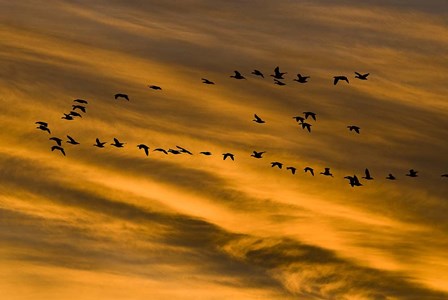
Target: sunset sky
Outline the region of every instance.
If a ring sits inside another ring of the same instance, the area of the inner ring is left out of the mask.
[[[163,0],[80,0],[76,1],[38,0],[14,1],[0,0],[0,266],[0,298],[16,300],[115,300],[328,299],[343,300],[448,299],[448,178],[440,177],[448,171],[448,2],[444,0],[309,1]],[[60,119],[78,98],[88,100],[86,113],[72,121]],[[317,120],[307,120],[312,126],[310,134],[292,118],[306,111],[316,112]],[[367,167],[375,180],[361,180],[362,187],[351,187],[344,175],[363,177]],[[283,86],[274,85],[271,75],[277,65],[286,73]],[[194,155],[153,152],[154,148],[175,149],[177,145],[189,149]],[[56,143],[48,138],[62,137],[66,156],[50,149]],[[36,129],[35,121],[46,121],[52,134]],[[311,77],[306,85],[295,82],[297,72]],[[346,75],[350,81],[332,85],[335,75]],[[149,157],[135,146],[142,142],[150,147]],[[368,80],[354,79],[355,72],[370,73]],[[111,146],[114,137],[126,143],[122,149]],[[261,160],[250,157],[253,151],[267,151]],[[130,101],[113,99],[116,93],[129,94]],[[107,143],[103,149],[93,147],[96,137]],[[240,71],[247,80],[230,78],[234,70]],[[66,144],[66,134],[75,138],[81,145]],[[361,134],[348,131],[348,124],[361,127]],[[253,123],[254,113],[265,119],[266,124]],[[226,151],[235,154],[235,161],[222,159]],[[411,169],[419,171],[417,179],[404,175]],[[315,169],[315,177],[302,171],[307,165]],[[282,170],[270,166],[273,161],[285,163]],[[319,175],[328,166],[335,177]],[[263,72],[265,79],[251,74],[255,68]],[[295,176],[285,169],[288,165],[298,168]],[[201,77],[214,81],[214,85],[202,84]],[[397,181],[385,180],[389,172],[397,177]],[[161,86],[161,91],[150,89],[148,85]],[[200,151],[211,151],[211,156],[200,155]]]

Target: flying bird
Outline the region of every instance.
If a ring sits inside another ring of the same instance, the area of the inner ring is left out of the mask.
[[[302,129],[306,129],[305,128],[310,132],[311,132],[311,127],[312,125],[308,123],[303,122],[301,123]]]
[[[276,166],[280,169],[282,169],[283,163],[277,162],[271,162],[271,167],[276,167]]]
[[[327,176],[329,176],[333,177],[333,174],[330,173],[330,168],[325,168],[325,171],[324,172],[320,172],[320,174]]]
[[[72,115],[68,114],[65,114],[64,112],[64,117],[63,115],[62,119],[70,120],[74,120],[73,119]]]
[[[77,112],[73,111],[70,111],[69,115],[70,115],[74,117],[78,117],[82,118],[82,115]]]
[[[269,76],[275,77],[273,78],[278,79],[284,79],[283,75],[288,73],[286,72],[280,72],[280,70],[278,66],[274,69],[274,72],[275,74]]]
[[[176,155],[181,154],[181,151],[173,149],[170,148],[167,152],[171,153]]]
[[[396,177],[394,176],[390,173],[386,178],[386,179],[391,180],[396,180]]]
[[[308,111],[307,112],[303,112],[304,116],[305,114],[305,119],[309,119],[307,118],[310,117],[314,120],[316,120],[316,113]]]
[[[294,119],[298,122],[303,123],[305,120],[305,118],[301,116],[296,116],[292,118]]]
[[[207,79],[203,78],[200,79],[204,82],[201,83],[212,85],[215,84],[215,83]]]
[[[417,173],[419,172],[412,169],[410,169],[408,174],[406,174],[406,176],[413,177],[418,177]]]
[[[81,105],[72,105],[72,107],[73,111],[77,109],[81,110],[83,113],[86,113],[86,107]]]
[[[253,155],[252,153],[251,157],[258,158],[262,158],[262,155],[267,152],[263,151],[261,152],[253,151]]]
[[[149,154],[149,147],[147,145],[143,144],[139,144],[138,146],[137,144],[138,149],[141,149],[139,150],[143,149],[147,157]]]
[[[188,155],[192,155],[192,153],[188,150],[182,147],[178,146],[175,146],[181,151],[179,152],[190,154]]]
[[[88,104],[88,101],[83,99],[75,99],[74,102],[85,104]]]
[[[348,131],[354,131],[359,134],[360,132],[360,127],[353,125],[351,125],[349,126],[346,127],[350,130]]]
[[[254,70],[251,74],[253,74],[257,76],[259,76],[263,78],[264,78],[264,77],[263,73],[258,70]]]
[[[199,153],[202,154],[208,156],[212,155],[212,153],[208,151],[204,151]]]
[[[274,84],[281,86],[287,85],[286,84],[276,79],[274,79]]]
[[[294,167],[290,167],[292,166],[288,167],[285,169],[290,170],[292,171],[290,172],[294,175],[296,172],[296,168]]]
[[[369,170],[366,168],[365,171],[365,176],[361,178],[363,178],[367,180],[372,180],[375,178],[371,177]]]
[[[254,114],[254,118],[256,119],[252,120],[257,123],[261,123],[259,124],[264,123],[266,122],[260,118],[257,114]]]
[[[357,72],[354,73],[356,74],[355,78],[362,80],[367,80],[367,78],[369,75],[369,73],[363,74],[361,74]]]
[[[79,144],[79,142],[78,142],[68,135],[67,134],[67,138],[70,140],[66,141],[66,142],[70,144],[75,145]]]
[[[62,147],[58,146],[52,146],[51,149],[51,151],[58,150],[65,156],[66,155],[64,149]]]
[[[243,76],[242,76],[240,72],[235,70],[234,72],[235,74],[230,76],[231,78],[240,79],[247,79]]]
[[[50,129],[46,126],[42,125],[38,125],[40,126],[36,127],[36,129],[41,129],[39,130],[47,131],[50,135],[51,133]]]
[[[226,153],[222,154],[223,156],[223,160],[226,160],[227,157],[230,157],[230,159],[234,160],[234,154],[230,153]]]
[[[313,168],[309,167],[305,167],[304,170],[305,174],[306,172],[310,172],[312,176],[314,176],[314,172]]]
[[[162,148],[157,148],[152,151],[154,151],[163,152],[161,153],[168,154],[168,152],[164,149]]]
[[[97,137],[96,139],[96,143],[92,146],[95,146],[99,148],[104,148],[104,145],[107,143],[105,142],[100,142],[100,141]]]
[[[41,121],[37,121],[36,123],[35,121],[35,124],[46,127],[48,127],[48,123],[46,122]]]
[[[160,86],[152,85],[147,86],[151,89],[156,90],[162,90],[162,88]]]
[[[311,77],[309,76],[302,76],[301,74],[297,74],[298,79],[297,77],[297,79],[293,79],[293,80],[298,82],[301,83],[307,83],[309,78]]]
[[[57,145],[61,146],[62,144],[62,139],[61,139],[57,137],[52,137],[48,139],[51,140],[52,140],[56,142],[57,144]]]
[[[111,143],[111,145],[116,147],[119,148],[123,147],[125,143],[121,142],[116,138],[114,138],[114,143]]]
[[[127,99],[125,100],[129,101],[129,98],[127,94],[117,93],[119,94],[115,94],[114,97],[115,99],[122,98]]]
[[[362,185],[359,181],[358,177],[355,175],[353,176],[345,176],[344,178],[349,180],[349,183],[352,187],[357,186],[362,186]]]
[[[442,174],[441,177],[448,177],[448,173],[444,173],[446,174]]]
[[[336,76],[332,77],[334,78],[334,84],[335,86],[338,82],[340,80],[347,81],[345,82],[349,83],[349,81],[347,77],[345,76]]]

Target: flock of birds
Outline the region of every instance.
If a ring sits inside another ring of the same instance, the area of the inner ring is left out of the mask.
[[[74,99],[70,113],[63,113],[62,119],[71,121],[77,118],[82,118],[82,113],[86,113],[87,109],[88,101],[83,99]],[[293,117],[302,128],[311,132],[311,124],[306,122],[309,118],[316,121],[316,112],[306,111],[301,115]],[[171,149],[156,148],[152,151],[168,154],[172,154],[176,155],[183,154],[193,155],[193,153],[185,148],[176,145],[176,149]],[[281,72],[278,66],[274,69],[274,74],[271,74],[275,84],[282,86],[287,84],[280,80],[285,80],[284,76],[288,72]],[[53,136],[48,139],[57,143],[51,147],[51,151],[60,151],[65,157],[66,153],[63,144],[63,139]],[[344,176],[352,187],[363,185],[356,175]],[[48,123],[43,121],[36,121],[37,129],[51,133]],[[304,76],[299,73],[293,80],[303,84],[307,83],[311,76]],[[349,83],[348,77],[343,75],[333,76],[333,84],[337,85],[340,80]],[[126,143],[119,141],[116,137],[110,145],[119,148],[123,148]],[[355,71],[355,78],[361,80],[368,80],[369,73],[362,74]],[[126,94],[118,93],[114,95],[115,100],[122,99],[130,101],[130,97]],[[145,155],[148,156],[150,149],[146,144],[138,144],[137,148],[144,151]],[[107,143],[97,138],[93,146],[99,148],[104,148]],[[232,153],[228,152],[222,154],[223,160],[230,159],[234,161],[236,156]],[[369,169],[366,168],[362,178],[366,180],[371,180],[375,179],[371,175]],[[239,71],[234,71],[234,74],[229,77],[239,80],[246,79]],[[263,158],[264,151],[258,152],[254,150],[250,157],[259,159]],[[81,144],[71,136],[67,135],[66,143],[73,145]],[[347,125],[348,130],[360,134],[360,127],[355,125]],[[254,122],[261,125],[267,122],[254,113]],[[303,169],[304,173],[308,173],[312,176],[316,175],[313,168],[308,166]],[[320,175],[334,177],[329,168],[324,168],[324,172],[320,172]],[[418,177],[416,170],[411,169],[405,175],[409,177]],[[271,167],[283,168],[284,164],[277,161],[271,162]],[[296,174],[297,168],[292,166],[286,166],[286,170],[290,171],[292,175]],[[253,70],[252,74],[256,76],[264,78],[264,74],[258,70]],[[216,84],[212,81],[201,77],[202,83],[209,85]],[[387,174],[386,180],[396,180],[396,177],[392,174]],[[149,88],[155,90],[162,90],[161,86],[149,85]],[[198,153],[207,156],[213,155],[210,151],[203,151]],[[448,178],[448,172],[440,176]]]

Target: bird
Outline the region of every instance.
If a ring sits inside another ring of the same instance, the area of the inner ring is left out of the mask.
[[[261,152],[253,151],[253,155],[252,153],[251,157],[258,158],[262,158],[262,155],[267,152],[263,151]]]
[[[173,149],[170,148],[170,149],[166,152],[171,153],[176,155],[181,154],[181,151]]]
[[[95,146],[99,148],[104,148],[104,144],[105,146],[106,142],[100,142],[99,138],[96,138],[96,143],[92,146]]]
[[[367,180],[372,180],[375,178],[371,177],[369,170],[366,168],[365,171],[365,176],[361,178],[363,178]]]
[[[227,157],[230,157],[233,161],[234,159],[234,154],[230,153],[226,153],[222,154],[223,156],[223,160],[226,160]]]
[[[83,99],[75,99],[74,102],[85,104],[88,104],[88,101]]]
[[[64,117],[63,115],[62,119],[70,120],[74,120],[73,119],[72,115],[68,114],[65,114],[64,112]]]
[[[178,146],[175,146],[181,151],[179,152],[190,154],[188,155],[192,155],[192,153],[188,150],[182,147]]]
[[[41,129],[39,130],[47,131],[50,135],[51,133],[50,129],[46,126],[42,125],[38,125],[40,126],[36,127],[36,129]]]
[[[314,172],[313,168],[309,167],[305,167],[304,170],[305,174],[306,172],[310,172],[312,176],[314,176]]]
[[[78,142],[68,135],[67,134],[67,138],[70,140],[66,141],[66,142],[73,145],[81,144]]]
[[[276,166],[280,169],[282,169],[283,163],[277,162],[271,162],[271,167],[275,167]]]
[[[117,93],[119,94],[115,94],[114,97],[115,99],[122,98],[127,99],[125,100],[129,101],[129,98],[127,94]]]
[[[212,153],[208,151],[203,151],[199,153],[207,156],[213,155],[212,154]]]
[[[274,70],[274,72],[275,74],[269,76],[275,77],[273,78],[277,79],[284,79],[283,76],[285,74],[287,74],[287,72],[280,72],[279,66],[277,66]]]
[[[259,124],[264,123],[266,122],[260,118],[257,114],[254,114],[254,118],[256,119],[252,120],[257,123],[261,123]]]
[[[161,90],[163,89],[159,86],[153,85],[148,85],[149,88],[155,90]]]
[[[333,174],[330,173],[330,168],[325,168],[325,171],[324,172],[320,172],[320,174],[327,176],[329,176],[333,177]]]
[[[254,70],[254,71],[250,73],[253,74],[257,76],[259,76],[263,78],[264,78],[264,77],[263,73],[258,70]]]
[[[441,177],[448,177],[448,173],[444,173],[446,174],[442,174]]]
[[[413,177],[418,177],[417,173],[419,172],[412,169],[410,169],[408,174],[406,174],[406,176]]]
[[[200,79],[203,81],[202,83],[211,85],[209,84],[215,84],[215,83],[207,79],[203,78]]]
[[[303,122],[301,123],[302,129],[306,129],[305,128],[310,132],[311,132],[311,127],[312,125],[308,123]]]
[[[121,142],[116,138],[114,138],[114,143],[111,143],[111,145],[116,147],[119,148],[124,147],[122,146],[126,143]]]
[[[41,121],[37,121],[36,123],[35,121],[35,124],[46,127],[48,127],[48,123],[46,122]]]
[[[73,111],[70,111],[69,115],[70,115],[74,117],[78,117],[82,118],[82,115],[77,112]]]
[[[301,74],[297,74],[298,79],[297,77],[297,79],[293,79],[293,80],[298,82],[301,83],[307,83],[309,78],[311,77],[309,76],[302,76]]]
[[[307,118],[311,116],[313,120],[316,120],[316,113],[308,111],[307,112],[303,112],[304,116],[305,114],[305,119],[309,119]]]
[[[339,80],[343,80],[347,82],[348,84],[349,82],[349,81],[347,77],[345,76],[334,76],[334,78],[333,76],[334,80],[333,82],[335,86],[337,84]]]
[[[144,149],[144,151],[147,157],[149,154],[149,147],[147,145],[143,144],[139,144],[138,146],[137,144],[138,149]]]
[[[58,146],[52,146],[51,149],[51,151],[57,150],[61,151],[61,152],[64,156],[66,155],[64,149],[62,147]]]
[[[81,105],[72,105],[72,107],[73,111],[77,109],[81,110],[83,113],[86,113],[86,107]]]
[[[386,178],[386,179],[390,180],[394,180],[397,178],[390,173]]]
[[[363,74],[357,73],[359,72],[353,72],[356,74],[355,78],[362,80],[367,80],[367,78],[369,75],[369,73]]]
[[[292,171],[290,172],[294,175],[296,171],[296,168],[294,167],[290,167],[292,166],[288,167],[285,169],[290,170]]]
[[[281,86],[287,85],[286,84],[276,79],[274,79],[274,84]]]
[[[234,72],[235,74],[230,76],[231,78],[240,79],[247,79],[243,76],[242,76],[240,72],[235,70]]]
[[[304,117],[300,116],[296,116],[292,118],[294,119],[298,122],[303,123],[305,119]]]
[[[152,151],[154,151],[163,152],[161,153],[168,154],[168,152],[162,148],[157,148]]]
[[[360,132],[360,127],[354,125],[350,125],[346,127],[350,130],[348,131],[354,131],[359,134]]]
[[[349,180],[349,183],[352,187],[357,186],[362,186],[362,185],[359,181],[358,177],[355,175],[353,176],[345,176],[344,178]]]
[[[57,145],[61,146],[62,144],[62,139],[61,139],[57,137],[52,137],[48,139],[51,140],[52,140],[56,142],[57,144]]]

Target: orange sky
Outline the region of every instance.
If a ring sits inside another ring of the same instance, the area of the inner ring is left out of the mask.
[[[357,1],[217,1],[211,0],[157,1],[37,1],[0,1],[0,119],[0,289],[3,299],[133,299],[448,299],[448,179],[439,176],[448,172],[448,87],[448,4],[444,1],[372,1],[364,4]],[[88,99],[87,113],[71,122],[60,119],[77,98]],[[308,110],[318,113],[310,134],[299,128],[292,117]],[[63,144],[67,157],[51,150],[50,136],[65,138],[67,134],[79,141],[80,145]],[[375,179],[352,189],[344,175],[363,176],[368,167]],[[170,155],[151,151],[159,147],[167,149],[180,145],[194,154]],[[274,85],[270,76],[277,65],[285,72],[285,86]],[[297,174],[269,167],[274,160],[297,168]],[[51,134],[35,129],[35,121],[48,121]],[[297,73],[312,76],[306,85],[292,81]],[[332,84],[334,75],[346,75],[351,83]],[[122,150],[109,146],[114,137],[126,143]],[[150,147],[149,158],[135,146],[143,142]],[[355,80],[353,72],[370,73],[367,81]],[[346,125],[360,125],[362,134],[349,133]],[[97,137],[108,143],[103,150],[92,146]],[[262,160],[249,157],[253,150],[266,151]],[[420,171],[418,179],[404,176],[410,168]],[[113,99],[116,93],[128,93],[130,101]],[[267,121],[263,124],[252,123],[254,112]],[[302,171],[307,165],[316,169],[314,178]],[[235,161],[221,159],[224,152],[235,153]],[[238,69],[248,80],[229,78]],[[334,178],[318,174],[330,166]],[[255,68],[264,72],[265,79],[250,74]],[[384,178],[391,172],[399,179],[393,183]],[[215,81],[215,85],[201,84],[201,77]],[[162,92],[148,89],[151,84],[162,86]],[[199,155],[200,151],[211,151],[211,156]]]

